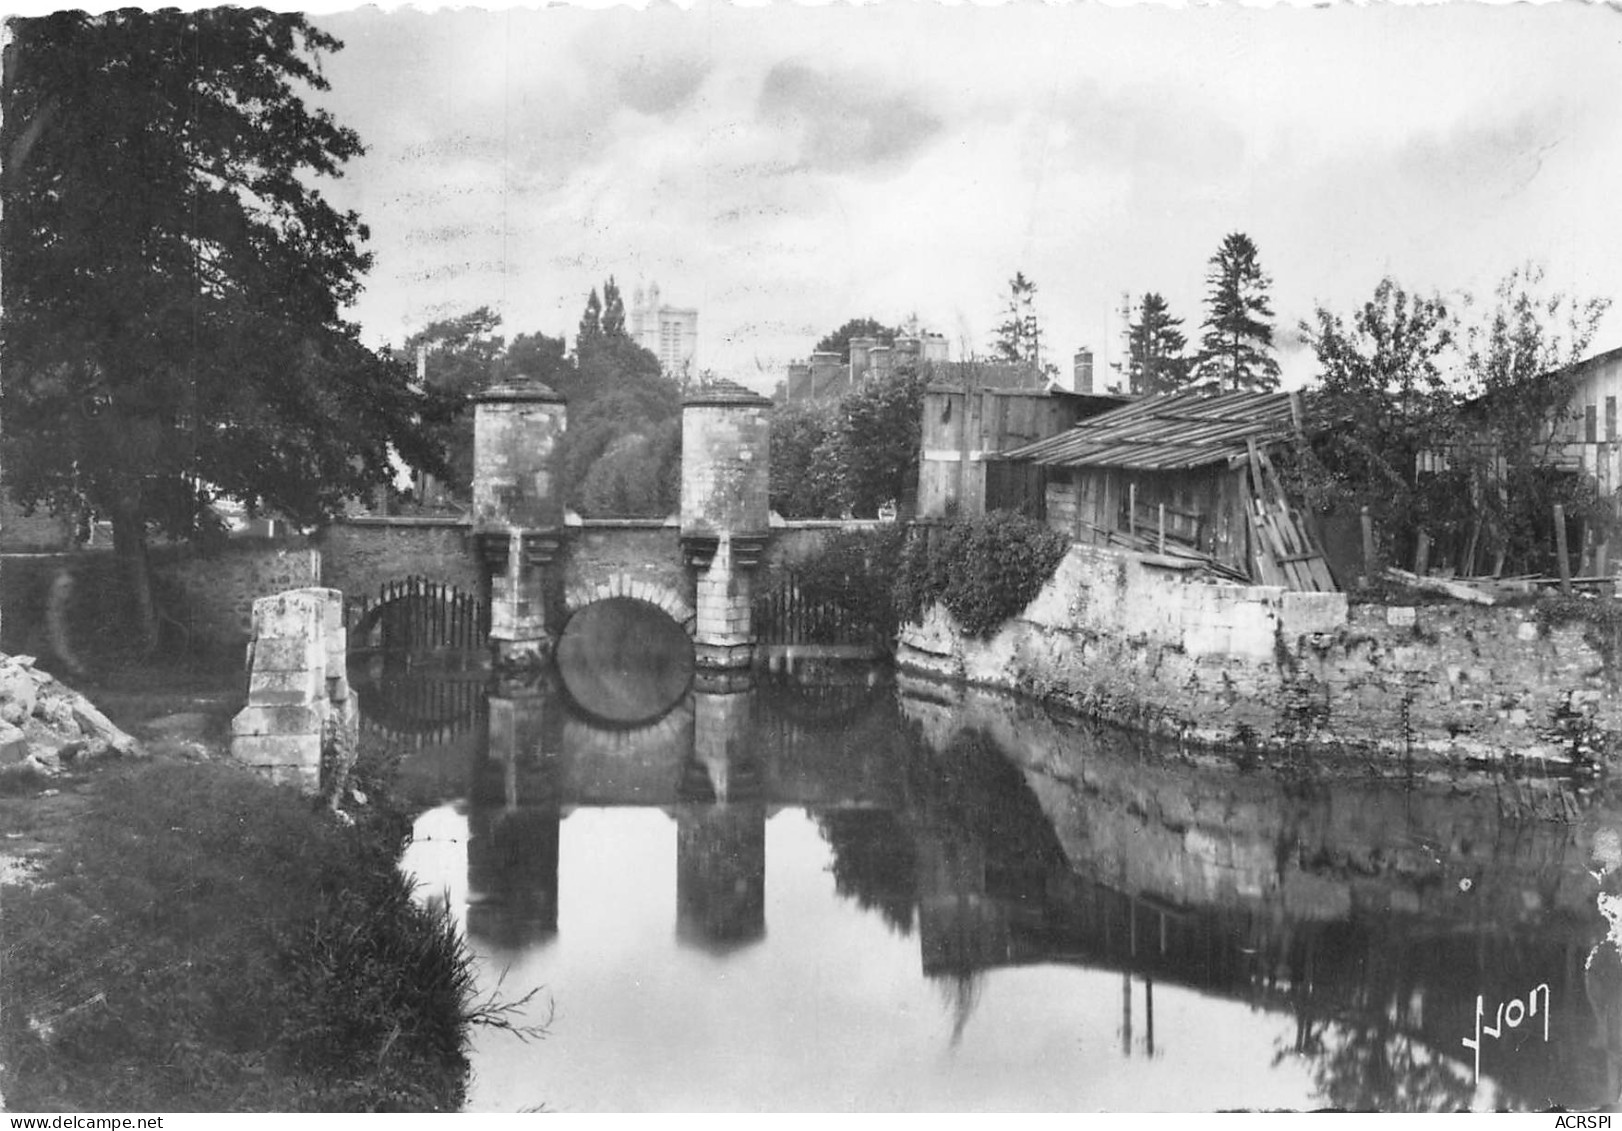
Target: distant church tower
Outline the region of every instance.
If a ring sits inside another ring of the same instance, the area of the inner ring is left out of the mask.
[[[662,304],[658,283],[654,281],[645,291],[640,284],[635,288],[628,317],[628,331],[632,339],[657,356],[664,371],[672,376],[690,371],[695,367],[698,313],[696,308],[679,308]]]

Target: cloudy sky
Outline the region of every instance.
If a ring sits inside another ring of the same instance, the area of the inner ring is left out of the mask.
[[[625,291],[656,280],[667,303],[699,308],[699,365],[766,389],[825,332],[861,314],[894,323],[912,314],[962,348],[986,349],[1014,272],[1034,279],[1047,342],[1062,364],[1078,346],[1107,352],[1122,292],[1160,291],[1197,338],[1207,261],[1227,232],[1249,233],[1271,277],[1286,381],[1296,384],[1313,370],[1292,329],[1317,304],[1347,311],[1387,273],[1411,289],[1484,293],[1515,264],[1537,261],[1553,284],[1584,295],[1622,295],[1622,10],[1580,3],[1286,8],[1008,4],[994,7],[895,0],[874,5],[325,11],[314,18],[347,45],[323,64],[333,89],[322,101],[370,147],[327,192],[370,224],[376,265],[355,316],[372,343],[397,342],[429,321],[487,304],[502,314],[506,333],[573,334],[587,291],[612,273]],[[1622,345],[1622,310],[1608,316],[1595,349]]]

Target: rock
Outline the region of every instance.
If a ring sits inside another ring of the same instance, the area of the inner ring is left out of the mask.
[[[0,722],[0,764],[10,764],[23,761],[29,755],[29,744],[26,736],[20,728],[8,722]]]
[[[56,694],[47,694],[39,697],[34,709],[34,717],[44,724],[66,734],[79,734],[79,726],[74,714],[72,704],[68,699]]]
[[[37,685],[27,671],[8,663],[0,666],[0,720],[13,724],[19,724],[33,713],[37,696]]]
[[[71,704],[75,720],[85,735],[104,743],[119,755],[127,756],[139,752],[136,742],[132,737],[118,728],[82,696],[73,692]]]

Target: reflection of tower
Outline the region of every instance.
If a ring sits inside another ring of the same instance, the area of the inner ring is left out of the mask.
[[[677,883],[678,935],[684,942],[723,951],[764,937],[765,815],[760,769],[748,735],[754,694],[748,691],[725,694],[694,690],[694,755],[684,768],[679,790]]]
[[[489,738],[486,756],[475,763],[470,797],[468,856],[468,933],[497,946],[514,949],[554,936],[558,928],[559,796],[558,742],[548,741],[549,723],[557,722],[546,709],[548,691],[540,686],[493,690],[489,699]]]

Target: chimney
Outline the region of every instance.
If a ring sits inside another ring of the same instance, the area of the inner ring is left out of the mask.
[[[849,340],[850,375],[853,383],[865,376],[870,369],[870,353],[879,343],[878,339],[870,337],[854,337]]]
[[[811,366],[808,362],[791,362],[788,367],[785,389],[786,400],[809,399],[812,395]]]
[[[824,352],[814,352],[809,356],[811,397],[819,397],[825,395],[835,388],[835,376],[842,374],[843,367],[840,353],[829,351]]]
[[[426,387],[426,359],[427,349],[425,345],[419,345],[416,354],[416,378],[419,389]]]
[[[875,344],[868,353],[870,372],[881,377],[887,377],[893,370],[894,350],[890,347]]]
[[[1075,393],[1089,394],[1093,393],[1093,355],[1090,349],[1082,348],[1074,354],[1072,388]]]

